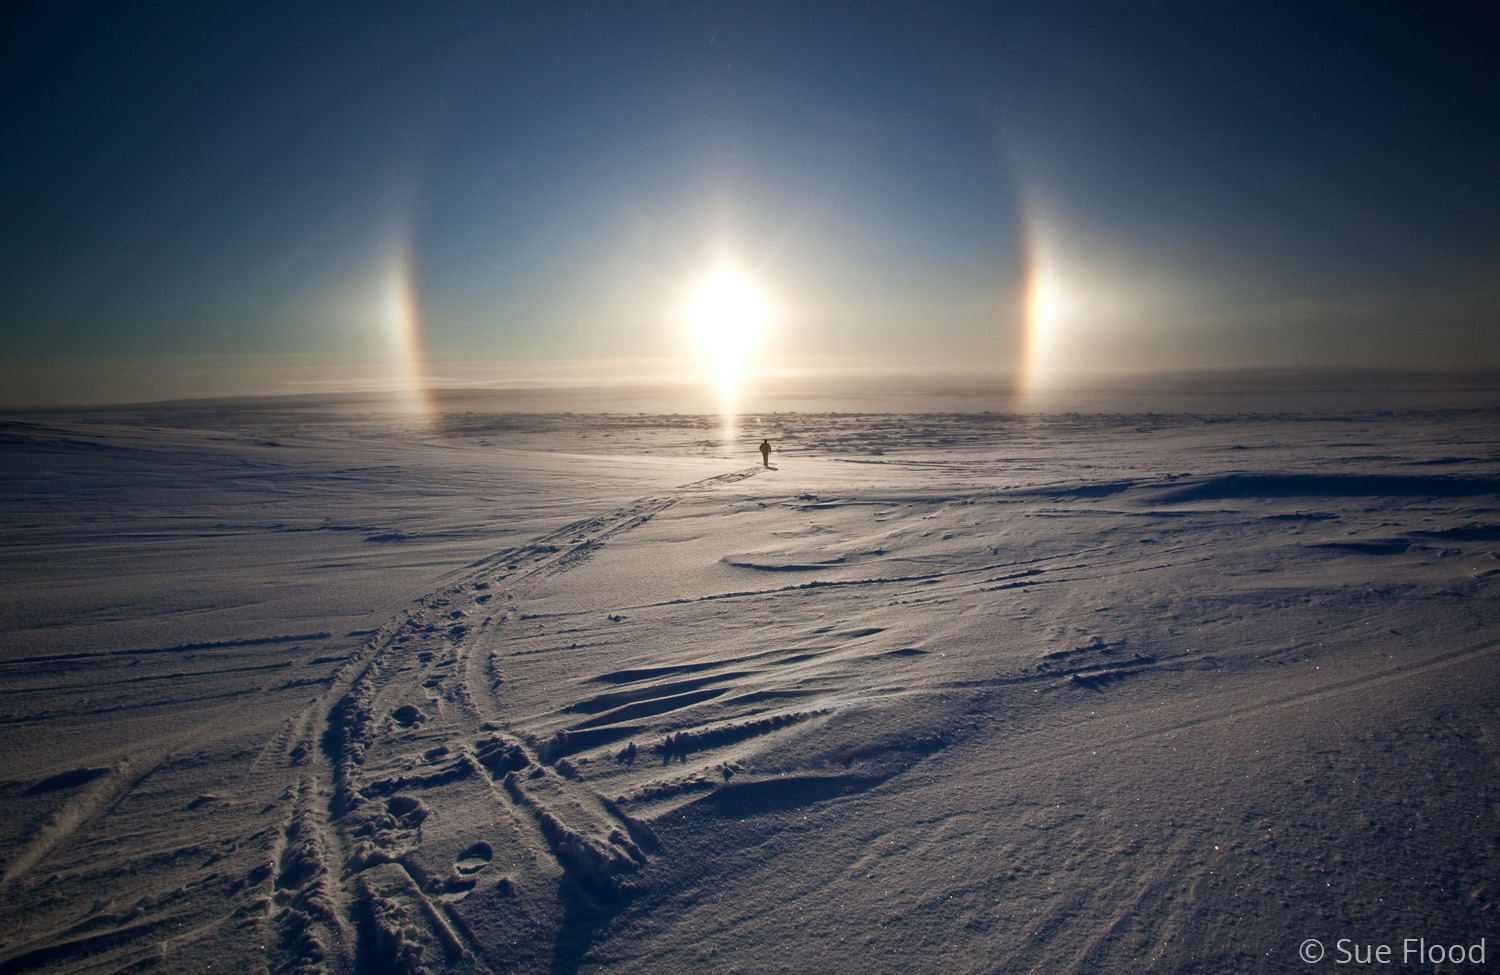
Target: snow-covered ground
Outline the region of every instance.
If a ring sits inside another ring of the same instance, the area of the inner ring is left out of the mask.
[[[1300,970],[1303,941],[1320,939],[1329,966],[1357,945],[1500,945],[1500,410],[1443,408],[1224,414],[780,414],[746,427],[734,449],[718,441],[718,421],[685,416],[452,413],[433,428],[395,416],[250,403],[15,415],[0,424],[0,971],[327,972],[1252,972]],[[768,470],[753,449],[763,435],[777,444]]]

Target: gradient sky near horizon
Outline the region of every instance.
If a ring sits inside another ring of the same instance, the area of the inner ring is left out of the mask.
[[[134,399],[190,394],[195,362],[245,363],[250,388],[286,392],[275,376],[416,361],[433,376],[461,363],[470,379],[526,362],[658,360],[684,351],[676,312],[690,283],[727,256],[759,282],[777,311],[760,361],[890,361],[981,369],[1130,370],[1268,366],[1500,367],[1500,9],[1492,4],[813,3],[56,4],[11,17],[0,43],[0,358],[1,402],[86,399],[128,372]]]

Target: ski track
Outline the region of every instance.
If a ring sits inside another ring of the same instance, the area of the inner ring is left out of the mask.
[[[606,514],[586,518],[480,560],[385,625],[349,664],[317,721],[305,714],[296,752],[318,757],[306,766],[290,814],[267,853],[274,881],[265,919],[273,970],[306,974],[363,971],[389,964],[397,971],[505,971],[513,961],[477,939],[455,907],[482,883],[505,894],[517,888],[573,884],[585,897],[607,905],[619,899],[630,875],[645,865],[654,842],[648,826],[625,813],[611,800],[569,780],[547,762],[566,763],[564,751],[497,732],[504,717],[493,704],[494,659],[474,646],[507,625],[527,590],[584,562],[604,544],[640,527],[687,495],[754,476],[752,468],[684,485],[671,494],[642,498]],[[416,855],[424,822],[433,812],[433,794],[446,788],[494,807],[506,829],[476,834],[448,872],[433,872]],[[255,760],[280,750],[298,729],[288,729]],[[420,735],[422,757],[413,760],[409,740]],[[321,743],[311,737],[322,726]]]

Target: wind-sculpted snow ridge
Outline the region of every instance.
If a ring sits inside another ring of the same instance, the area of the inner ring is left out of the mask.
[[[1469,944],[1494,916],[1494,738],[1500,472],[1492,415],[1423,417],[777,417],[778,466],[643,460],[642,490],[609,493],[544,453],[586,420],[456,418],[448,437],[508,435],[510,453],[483,474],[452,472],[489,503],[485,480],[526,462],[543,485],[512,517],[535,527],[476,550],[471,528],[427,514],[421,529],[360,509],[339,516],[372,531],[259,531],[253,543],[286,546],[323,536],[341,573],[369,558],[400,569],[404,596],[339,623],[325,610],[224,630],[211,600],[176,595],[207,562],[176,566],[214,518],[157,524],[140,544],[169,550],[153,577],[176,625],[140,626],[99,598],[99,640],[59,640],[44,626],[0,656],[0,720],[16,745],[0,779],[0,972],[232,971],[322,973],[821,971],[1264,971],[1268,956],[1295,968],[1298,944],[1347,930]],[[648,435],[650,417],[600,420],[588,436]],[[662,417],[661,446],[703,436],[700,424]],[[50,551],[20,528],[8,538],[30,557]],[[320,524],[256,511],[257,524]],[[537,461],[521,456],[533,427]]]
[[[1167,502],[1253,498],[1433,497],[1438,498],[1489,496],[1500,494],[1500,480],[1493,478],[1438,475],[1360,474],[1231,474],[1183,486],[1163,494],[1160,500]]]

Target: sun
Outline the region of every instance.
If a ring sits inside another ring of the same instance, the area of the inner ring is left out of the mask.
[[[744,275],[733,267],[721,266],[707,275],[689,292],[685,308],[686,323],[708,362],[725,401],[732,399],[735,388],[743,377],[750,357],[770,318],[770,307],[763,293]]]

